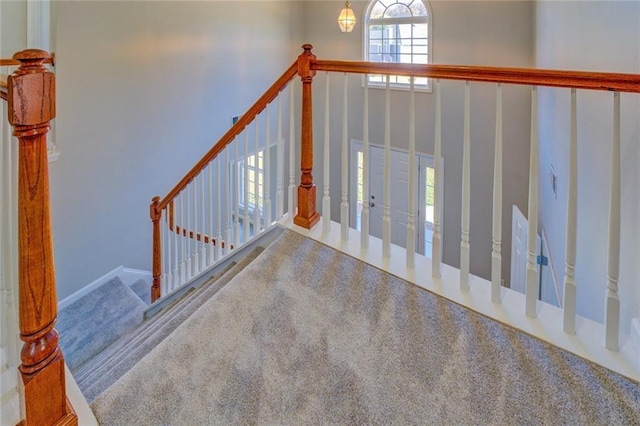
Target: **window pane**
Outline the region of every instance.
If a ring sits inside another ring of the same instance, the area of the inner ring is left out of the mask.
[[[370,18],[373,19],[377,19],[382,18],[383,15],[386,7],[382,5],[380,1],[378,1],[373,7],[371,11]]]
[[[409,9],[405,4],[396,3],[387,8],[387,9],[384,13],[384,18],[412,17],[411,9]]]
[[[422,0],[414,0],[409,6],[412,12],[413,16],[428,16],[427,10]]]

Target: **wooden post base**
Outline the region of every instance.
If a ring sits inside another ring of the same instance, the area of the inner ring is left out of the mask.
[[[22,423],[27,426],[36,425],[77,426],[78,422],[76,414],[66,396],[65,383],[65,367],[63,358],[60,352],[51,363],[44,369],[32,374],[22,373],[22,378],[24,389],[27,418]],[[58,400],[52,402],[52,398]]]
[[[320,217],[319,213],[316,210],[316,186],[311,184],[311,187],[306,188],[302,186],[298,186],[298,211],[293,220],[294,224],[305,228],[310,229],[319,221]]]

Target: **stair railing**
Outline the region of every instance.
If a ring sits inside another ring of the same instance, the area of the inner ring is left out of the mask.
[[[575,281],[577,212],[577,143],[576,120],[577,113],[576,92],[586,90],[611,92],[613,122],[611,130],[612,138],[609,215],[608,262],[607,274],[600,277],[605,295],[605,322],[603,339],[607,350],[619,351],[620,306],[621,302],[618,292],[620,247],[620,92],[640,93],[640,75],[630,74],[468,66],[399,64],[353,61],[319,60],[311,55],[307,75],[325,71],[327,80],[332,73],[340,73],[344,79],[341,166],[341,244],[345,246],[354,225],[349,223],[349,138],[347,112],[357,111],[363,114],[362,138],[365,155],[362,174],[364,178],[360,232],[361,254],[369,249],[370,212],[367,194],[372,165],[366,154],[369,148],[369,97],[368,76],[374,75],[386,81],[384,116],[384,151],[382,199],[375,202],[382,205],[381,247],[383,263],[391,259],[393,235],[390,214],[391,186],[390,176],[391,126],[409,125],[409,154],[408,177],[415,174],[416,131],[415,78],[429,78],[435,91],[434,143],[435,158],[433,254],[430,260],[432,280],[438,281],[441,277],[443,231],[441,227],[442,173],[440,160],[443,147],[442,110],[442,81],[455,80],[464,85],[464,112],[460,125],[463,129],[462,152],[462,185],[459,193],[451,196],[461,197],[459,280],[461,298],[468,298],[471,279],[470,266],[471,148],[470,83],[492,83],[496,90],[495,121],[495,155],[494,160],[490,290],[487,295],[495,308],[500,305],[504,296],[501,273],[502,217],[503,206],[502,191],[503,114],[502,105],[503,85],[525,85],[531,87],[531,110],[529,154],[528,228],[525,303],[523,314],[529,319],[535,319],[540,311],[536,237],[538,230],[539,193],[538,134],[538,88],[568,88],[570,95],[571,134],[566,136],[570,143],[567,216],[566,257],[563,305],[564,319],[559,327],[568,335],[576,334],[576,295],[578,287]],[[415,269],[416,215],[416,185],[408,178],[406,230],[400,237],[406,250],[405,269],[411,271]],[[410,116],[391,117],[389,80],[391,76],[406,76],[410,82],[407,110]],[[354,105],[347,102],[348,77],[356,74],[358,86],[364,80],[364,104]],[[327,163],[329,145],[324,148],[325,173],[323,204],[331,205]],[[303,109],[303,124],[311,118],[311,111]],[[330,208],[323,211],[323,221],[329,222]],[[313,217],[315,211],[306,211],[306,217]],[[325,122],[325,133],[329,132],[329,124]],[[640,372],[639,365],[635,365],[636,375]],[[328,88],[325,101],[330,102]],[[329,137],[325,134],[325,144],[329,144]]]
[[[187,221],[190,216],[177,207],[191,196],[184,190],[224,148],[236,138],[264,106],[297,72],[302,82],[302,106],[300,146],[301,177],[297,193],[297,211],[292,223],[310,230],[322,217],[316,209],[316,190],[313,178],[313,80],[318,72],[342,74],[344,79],[341,153],[330,154],[329,81],[326,86],[323,159],[322,232],[327,233],[331,224],[331,202],[329,182],[330,164],[341,164],[340,214],[341,244],[344,248],[356,224],[350,224],[349,142],[351,137],[362,139],[364,155],[361,217],[359,226],[360,256],[370,258],[371,214],[367,192],[372,173],[372,165],[368,153],[371,144],[368,75],[386,80],[383,120],[375,124],[385,129],[376,137],[384,142],[382,198],[375,201],[382,209],[380,246],[382,262],[388,265],[398,242],[405,247],[405,270],[410,276],[430,275],[432,283],[442,283],[443,271],[450,275],[452,268],[442,264],[443,240],[442,213],[443,193],[441,156],[448,137],[443,137],[442,114],[442,82],[450,80],[464,90],[464,107],[460,126],[462,130],[462,175],[460,192],[449,196],[461,197],[460,256],[456,271],[460,289],[455,294],[450,288],[444,291],[457,301],[475,299],[474,286],[484,280],[472,274],[470,261],[471,163],[471,83],[493,84],[496,92],[494,161],[493,168],[492,230],[490,249],[491,274],[487,291],[479,291],[489,303],[482,302],[479,306],[491,306],[484,313],[497,318],[505,315],[501,305],[506,297],[505,289],[501,287],[502,277],[503,147],[503,90],[516,85],[530,86],[531,112],[529,147],[528,228],[526,278],[521,323],[527,332],[533,332],[542,304],[538,299],[537,250],[535,236],[538,232],[539,191],[538,184],[538,88],[565,88],[571,93],[571,121],[568,191],[566,251],[562,325],[557,325],[567,336],[563,348],[571,350],[577,346],[568,336],[576,333],[576,294],[578,287],[575,282],[576,252],[577,167],[576,92],[584,90],[612,92],[613,115],[608,255],[608,272],[602,279],[606,302],[604,335],[605,347],[612,352],[619,351],[620,300],[618,293],[620,234],[620,92],[640,93],[640,75],[630,74],[563,71],[516,68],[378,63],[357,61],[318,60],[313,54],[311,45],[303,45],[303,52],[297,60],[254,106],[164,199],[155,198],[150,210],[154,225],[154,299],[158,298],[163,277],[172,273],[161,262],[162,221],[167,223],[166,230],[191,229]],[[432,252],[428,269],[416,270],[416,259],[420,256],[415,249],[417,224],[416,185],[408,178],[406,229],[399,235],[392,230],[390,213],[391,187],[390,177],[391,125],[409,125],[409,176],[415,175],[416,130],[415,83],[416,78],[429,78],[434,91],[433,134],[434,145],[433,224]],[[399,121],[391,117],[390,76],[404,76],[411,82],[407,108],[410,114]],[[363,104],[353,105],[348,98],[349,78],[356,74],[358,87],[363,82]],[[363,117],[363,133],[349,134],[348,115],[355,111]],[[290,176],[288,212],[294,213],[294,178]],[[179,272],[180,258],[170,261],[174,276]],[[185,231],[192,240],[207,239],[197,232]],[[165,239],[170,238],[170,232],[166,231]],[[175,220],[182,223],[174,228]]]
[[[18,245],[17,249],[18,271],[18,302],[20,339],[24,342],[20,355],[21,363],[19,370],[22,381],[24,408],[24,425],[77,425],[77,417],[66,396],[64,358],[58,344],[58,334],[54,327],[57,319],[57,304],[49,198],[48,165],[46,140],[51,121],[55,116],[55,75],[43,66],[52,61],[52,56],[41,50],[25,50],[14,55],[12,60],[0,60],[0,66],[20,65],[0,86],[0,97],[8,102],[7,107],[8,121],[18,145],[17,168],[18,181],[15,189],[11,188],[11,194],[17,194]],[[10,255],[15,249],[6,246],[3,232],[3,254]],[[10,274],[10,281],[3,284],[9,288],[15,284]],[[2,217],[3,227],[13,219]],[[12,172],[7,169],[5,177],[10,181]],[[13,204],[13,196],[2,197]],[[5,260],[3,266],[11,266],[10,261]],[[12,152],[3,146],[3,152]],[[11,212],[9,206],[2,212]],[[3,145],[11,142],[3,139]],[[10,158],[3,165],[10,164]]]
[[[238,247],[255,238],[285,213],[285,204],[283,174],[284,168],[283,104],[289,107],[289,138],[293,135],[294,121],[291,116],[293,112],[293,87],[290,83],[298,71],[297,60],[272,85],[181,180],[164,198],[154,197],[150,206],[150,214],[153,225],[153,265],[152,302],[170,294],[222,260]],[[294,159],[293,143],[289,142],[289,156]],[[281,93],[288,87],[290,96],[286,97]],[[271,170],[276,170],[276,180],[271,175]],[[272,104],[277,101],[276,112]]]

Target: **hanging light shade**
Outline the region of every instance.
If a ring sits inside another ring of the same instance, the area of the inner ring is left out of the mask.
[[[356,19],[352,9],[351,10],[351,5],[349,1],[345,1],[345,7],[342,9],[338,18],[338,24],[342,32],[352,32],[353,29],[356,23]]]

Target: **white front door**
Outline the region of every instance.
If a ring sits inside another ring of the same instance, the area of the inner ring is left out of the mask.
[[[362,205],[365,201],[369,205],[370,219],[370,234],[378,238],[382,238],[382,219],[384,212],[383,202],[384,194],[384,149],[376,145],[370,145],[370,171],[369,194],[368,200],[362,200],[363,192],[362,188],[363,182],[362,170],[363,166],[362,143],[358,141],[353,141],[351,155],[352,159],[350,185],[351,225],[360,231],[360,221]],[[415,221],[417,234],[416,239],[416,252],[431,257],[432,249],[434,186],[434,161],[432,157],[421,154],[416,154],[416,211]],[[390,202],[391,242],[403,248],[406,244],[406,232],[408,217],[408,168],[409,156],[406,151],[391,149],[390,164],[391,198]]]
[[[409,154],[403,151],[391,150],[390,163],[391,196],[390,205],[391,235],[391,243],[402,247],[406,246],[406,233],[408,217],[408,204]],[[371,165],[369,197],[370,215],[370,234],[382,239],[382,220],[384,212],[383,200],[384,158],[384,149],[372,145],[371,150]],[[417,184],[419,177],[419,168],[416,167],[416,174],[413,178]],[[418,206],[418,191],[416,191],[416,206]],[[418,247],[417,242],[420,238],[416,238],[416,251]],[[416,156],[416,166],[418,165],[418,156]],[[415,222],[419,224],[417,216]],[[419,185],[415,185],[418,190]]]

